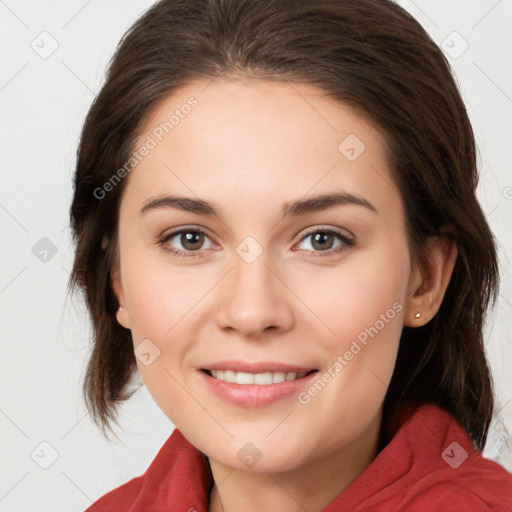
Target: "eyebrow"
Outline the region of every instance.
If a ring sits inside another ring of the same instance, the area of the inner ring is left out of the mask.
[[[291,202],[285,204],[283,210],[283,216],[297,216],[324,210],[337,206],[354,205],[360,206],[366,208],[374,213],[378,214],[377,209],[366,199],[357,195],[345,192],[333,192],[335,193],[325,194]]]
[[[283,217],[290,216],[299,216],[328,209],[336,206],[355,205],[363,207],[378,215],[378,210],[366,199],[357,195],[345,192],[336,192],[328,194],[324,194],[283,204]],[[144,204],[139,214],[144,214],[154,209],[173,208],[201,215],[220,217],[219,213],[213,204],[205,200],[187,197],[168,195],[149,198]]]

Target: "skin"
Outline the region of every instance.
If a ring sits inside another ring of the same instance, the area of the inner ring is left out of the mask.
[[[393,372],[402,327],[423,325],[437,313],[453,269],[457,250],[440,239],[429,240],[430,267],[426,269],[413,267],[406,239],[404,206],[387,165],[383,136],[368,120],[309,85],[243,80],[231,77],[208,82],[192,82],[160,103],[143,126],[140,143],[192,95],[199,103],[128,175],[121,203],[119,222],[119,261],[112,273],[114,289],[120,305],[117,320],[132,331],[134,348],[148,338],[161,353],[148,367],[136,359],[144,383],[160,408],[193,445],[208,456],[215,483],[210,499],[210,511],[322,510],[376,458],[383,400]],[[364,329],[372,325],[395,304],[402,308],[308,404],[301,404],[295,394],[268,405],[250,408],[235,405],[210,392],[199,372],[207,362],[235,359],[291,363],[326,371]],[[282,217],[283,203],[337,190],[364,197],[378,212],[351,203],[295,217]],[[139,212],[147,201],[170,193],[213,202],[220,216],[202,215],[168,207]],[[181,227],[205,229],[208,235],[187,252],[202,252],[202,257],[179,257],[166,252],[165,247],[186,252],[186,242],[179,234],[163,245],[158,242],[162,235]],[[356,242],[350,247],[335,236],[324,241],[325,252],[304,232],[314,227],[337,229]],[[366,149],[352,162],[337,147],[350,134],[356,134]],[[260,256],[249,264],[235,250],[248,235],[255,239],[263,251]],[[236,455],[247,442],[254,444],[263,456],[249,469]]]

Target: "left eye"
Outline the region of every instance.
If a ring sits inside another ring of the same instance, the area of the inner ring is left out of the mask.
[[[303,250],[317,252],[337,252],[342,249],[353,245],[353,241],[348,237],[342,233],[332,230],[317,230],[305,235],[301,240],[300,244],[309,239],[312,240],[308,243],[311,248],[307,248]],[[336,239],[340,242],[335,246]]]

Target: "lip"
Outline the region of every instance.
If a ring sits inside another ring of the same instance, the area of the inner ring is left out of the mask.
[[[309,372],[317,368],[312,367],[308,367],[282,363],[278,362],[247,362],[236,360],[229,361],[222,361],[206,364],[200,369],[209,370],[231,370],[237,372],[257,373],[274,372],[294,372],[298,373],[303,372]]]
[[[203,370],[198,371],[200,379],[204,381],[209,390],[219,397],[239,407],[252,408],[257,408],[272,404],[291,395],[298,394],[301,390],[310,386],[312,381],[316,378],[318,371],[313,371],[309,368],[310,373],[299,379],[266,385],[244,384],[231,383],[216,379]],[[232,369],[232,367],[225,366],[217,369]],[[296,371],[295,369],[285,370],[274,370],[275,371]],[[300,368],[287,365],[283,366],[287,368]],[[251,370],[250,373],[260,373],[260,370],[257,371]],[[308,371],[307,368],[301,371]],[[236,370],[239,371],[249,371],[247,370]],[[263,368],[269,368],[268,365]]]

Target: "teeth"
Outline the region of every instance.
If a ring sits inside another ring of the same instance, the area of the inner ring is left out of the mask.
[[[254,374],[247,373],[243,372],[237,372],[236,375],[236,383],[239,384],[254,384]],[[224,372],[220,372],[221,374]]]
[[[254,383],[260,385],[267,385],[273,382],[273,377],[272,372],[264,372],[266,373],[255,374],[254,377]],[[249,375],[251,374],[246,374]]]
[[[275,383],[280,383],[285,381],[289,381],[304,377],[307,372],[268,372],[255,374],[244,372],[235,372],[231,370],[210,370],[211,373],[214,378],[228,382],[245,385],[249,384],[264,385],[269,385]]]
[[[231,383],[235,383],[236,381],[236,372],[229,370],[225,370],[224,373],[224,380]]]

